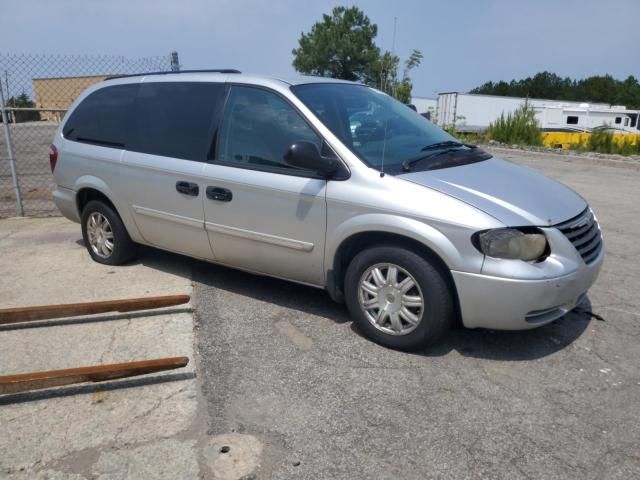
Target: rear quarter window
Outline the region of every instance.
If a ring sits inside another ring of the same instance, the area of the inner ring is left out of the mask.
[[[87,96],[76,108],[72,113],[63,130],[63,135],[68,140],[95,144],[108,147],[123,148],[127,140],[127,118],[132,109],[137,88],[137,84],[111,86],[100,89]]]
[[[142,83],[136,99],[131,126],[131,137],[126,150],[196,161],[206,161],[207,155],[212,143],[213,129],[213,118],[224,88],[224,83],[196,82],[159,82],[155,83]]]

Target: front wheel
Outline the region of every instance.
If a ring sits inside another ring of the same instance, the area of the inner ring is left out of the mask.
[[[431,345],[439,340],[449,329],[453,321],[454,309],[453,296],[447,283],[441,272],[422,256],[404,248],[383,245],[370,248],[361,252],[351,261],[345,276],[345,295],[348,308],[355,322],[364,334],[379,344],[400,350],[413,350]]]

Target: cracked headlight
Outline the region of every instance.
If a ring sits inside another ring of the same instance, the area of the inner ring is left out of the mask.
[[[547,241],[545,235],[540,230],[534,229],[523,231],[512,228],[503,228],[482,232],[477,235],[476,245],[482,253],[488,256],[503,259],[518,259],[526,261],[531,261],[536,260],[542,257],[547,253],[548,247]]]

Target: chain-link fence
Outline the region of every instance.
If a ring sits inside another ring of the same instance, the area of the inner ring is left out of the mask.
[[[0,107],[4,107],[0,120],[3,124],[0,134],[0,218],[18,215],[42,216],[57,215],[57,210],[51,198],[51,193],[55,186],[52,177],[48,158],[50,145],[57,127],[69,106],[84,89],[112,75],[177,70],[177,54],[155,57],[133,59],[110,56],[82,56],[7,54],[0,53]]]

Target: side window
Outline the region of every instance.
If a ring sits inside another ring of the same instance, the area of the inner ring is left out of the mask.
[[[578,124],[578,116],[567,116],[566,123],[569,124]]]
[[[237,86],[233,86],[230,91],[223,115],[222,125],[218,139],[217,161],[249,166],[259,166],[294,169],[285,162],[283,158],[291,144],[300,141],[307,141],[316,144],[320,150],[323,143],[321,139],[289,104],[276,94],[260,88]]]
[[[213,114],[224,87],[223,83],[189,82],[152,82],[141,84],[135,104],[131,137],[126,150],[196,161],[205,161],[212,141],[212,128]]]
[[[63,131],[64,137],[69,140],[117,148],[123,148],[127,141],[126,134],[128,130],[128,124],[127,120],[132,108],[136,92],[138,88],[138,84],[127,84],[106,87],[93,92],[84,99],[72,113],[65,125]]]
[[[620,118],[622,117],[615,117],[615,124],[620,124],[622,119]]]

